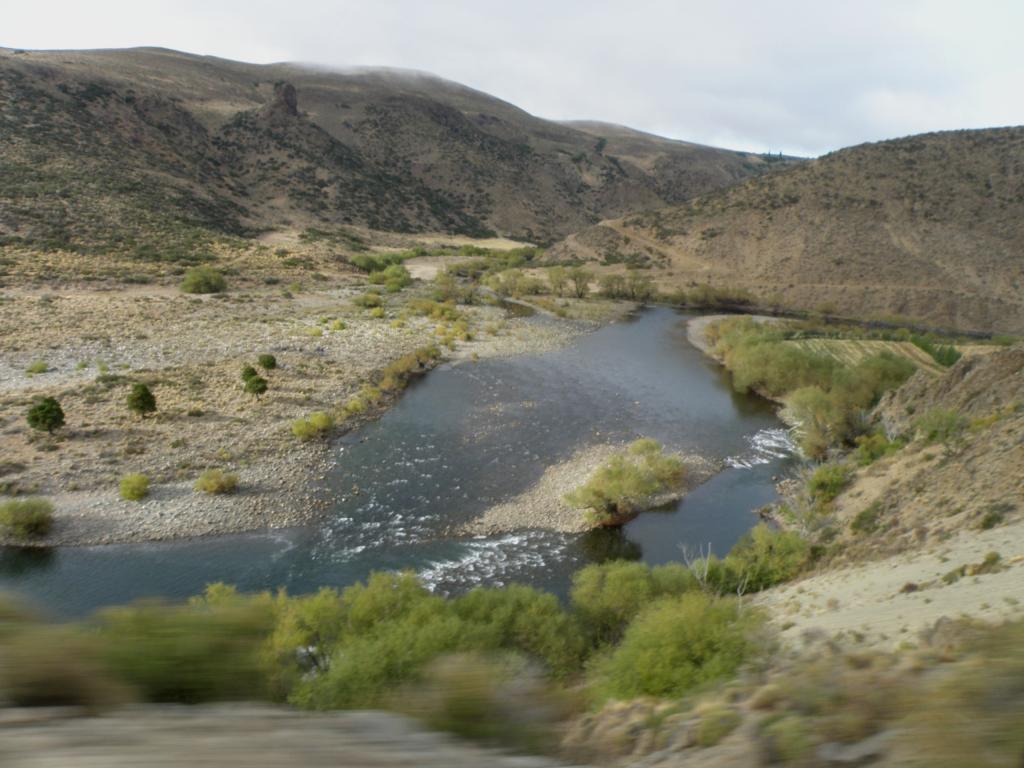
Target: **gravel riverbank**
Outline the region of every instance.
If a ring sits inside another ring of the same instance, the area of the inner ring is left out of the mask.
[[[13,294],[0,308],[0,326],[12,352],[0,366],[0,496],[44,496],[55,505],[54,525],[49,536],[28,542],[37,546],[76,546],[164,540],[291,527],[314,522],[330,504],[315,491],[336,463],[336,448],[323,439],[300,443],[291,433],[291,422],[314,411],[336,409],[393,360],[435,341],[435,321],[406,314],[404,293],[390,301],[385,319],[373,319],[350,303],[358,290],[344,286],[293,300],[272,294],[197,299],[159,289],[121,293],[77,289],[43,299],[33,294]],[[493,305],[463,308],[474,335],[446,352],[440,364],[471,364],[478,360],[552,351],[634,309],[631,304],[569,302],[569,318],[542,313],[522,318]],[[53,438],[27,429],[24,411],[38,395],[58,397],[68,422]],[[271,391],[257,402],[240,390],[239,371],[265,351],[276,355],[279,367],[265,374]],[[195,477],[210,467],[233,473],[240,479],[236,493],[212,496],[194,491]],[[136,381],[147,381],[156,395],[159,411],[148,419],[133,417],[124,406],[127,390]],[[150,477],[150,495],[141,502],[124,501],[117,490],[121,476],[138,471]],[[335,438],[382,414],[398,395],[392,395],[335,430]],[[46,360],[48,372],[29,377],[24,370],[31,360]]]

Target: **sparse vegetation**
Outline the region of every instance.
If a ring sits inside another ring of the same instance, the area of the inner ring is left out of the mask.
[[[35,360],[26,369],[26,373],[29,377],[45,373],[49,371],[49,367],[48,363],[42,360]]]
[[[238,476],[231,473],[226,473],[222,470],[218,469],[210,469],[203,472],[199,477],[195,484],[195,490],[212,495],[232,494],[237,489],[238,483]]]
[[[929,411],[917,419],[914,424],[918,437],[927,444],[937,443],[948,444],[960,437],[967,426],[967,421],[955,411],[942,408],[936,408]]]

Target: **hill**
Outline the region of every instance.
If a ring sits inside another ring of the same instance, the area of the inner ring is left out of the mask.
[[[966,330],[1019,332],[1024,330],[1024,127],[927,134],[849,148],[672,207],[604,222],[572,236],[552,249],[552,256],[654,267],[665,286],[678,288],[702,283],[749,290],[763,307],[799,308],[862,318],[903,318],[930,325]]]
[[[157,49],[32,52],[0,50],[0,241],[76,250],[193,248],[206,234],[249,235],[279,228],[327,228],[348,225],[393,232],[445,232],[478,236],[494,233],[545,244],[604,218],[676,202],[756,174],[773,164],[761,156],[677,142],[637,133],[625,140],[536,118],[510,104],[458,84],[415,72],[376,70],[337,72],[292,64],[254,65]]]

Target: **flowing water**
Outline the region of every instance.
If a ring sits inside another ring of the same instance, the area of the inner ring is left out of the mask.
[[[710,547],[721,555],[757,520],[752,510],[776,498],[773,479],[794,463],[792,447],[769,402],[732,391],[726,374],[686,341],[685,316],[661,307],[597,331],[554,353],[441,367],[415,384],[385,416],[338,442],[337,466],[319,491],[331,499],[330,514],[315,527],[165,543],[45,550],[0,549],[0,588],[14,590],[55,615],[76,616],[102,606],[153,596],[180,598],[199,593],[208,582],[225,581],[246,590],[284,587],[297,594],[325,586],[346,586],[378,569],[414,569],[433,590],[460,591],[479,584],[529,583],[564,595],[573,571],[585,564],[613,557],[634,557],[656,564],[680,559],[684,548]],[[459,537],[450,532],[491,505],[530,488],[549,464],[561,462],[587,444],[629,441],[639,436],[653,437],[672,449],[698,453],[724,462],[727,468],[670,508],[642,515],[621,530],[569,535],[535,530],[485,537]]]

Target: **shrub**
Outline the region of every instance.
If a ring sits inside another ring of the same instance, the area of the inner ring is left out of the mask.
[[[340,331],[345,330],[347,326],[345,322],[339,319],[337,319],[330,325],[329,330],[334,331]]]
[[[259,366],[265,370],[273,370],[277,368],[277,362],[275,356],[271,354],[260,354],[257,360]]]
[[[761,733],[769,759],[773,762],[778,762],[784,765],[799,764],[805,759],[812,750],[815,744],[811,736],[805,719],[797,715],[788,715],[767,723]]]
[[[334,425],[334,420],[332,416],[325,412],[316,412],[309,415],[307,418],[294,421],[292,425],[292,431],[293,435],[301,440],[305,441],[324,434],[332,429]]]
[[[760,615],[751,609],[740,610],[735,599],[714,597],[698,592],[691,592],[677,598],[666,598],[651,605],[629,626],[620,645],[608,656],[595,664],[592,675],[595,691],[602,697],[626,699],[639,696],[678,697],[699,686],[733,675],[754,650],[752,631],[761,623]]]
[[[155,412],[157,409],[155,398],[148,386],[143,383],[135,383],[127,399],[127,405],[130,411],[144,418],[149,414]]]
[[[99,650],[96,643],[79,631],[64,627],[28,626],[17,631],[1,643],[4,664],[0,664],[0,695],[8,705],[24,707],[79,706],[94,709],[124,703],[130,698],[129,691],[112,680],[99,661]]]
[[[701,712],[695,735],[695,739],[698,746],[704,748],[714,746],[736,729],[742,720],[740,713],[733,708],[721,705],[705,707]]]
[[[394,293],[398,292],[412,283],[412,278],[409,272],[404,265],[398,264],[392,264],[384,269],[371,274],[369,280],[373,284],[383,285],[389,293]]]
[[[665,455],[661,446],[654,440],[640,439],[631,444],[626,452],[614,455],[598,469],[584,485],[566,496],[566,501],[575,508],[588,508],[591,522],[597,525],[610,525],[621,524],[625,518],[649,505],[656,495],[680,489],[685,476],[685,466],[678,456]]]
[[[715,585],[722,593],[734,593],[741,588],[745,591],[756,592],[792,580],[806,568],[810,559],[810,545],[799,533],[774,529],[762,523],[750,531],[734,546],[725,559],[726,570],[734,574],[734,581],[720,583]]]
[[[122,499],[133,501],[139,501],[143,499],[148,495],[149,489],[149,480],[146,475],[136,473],[127,475],[120,481],[120,494]]]
[[[31,363],[26,369],[26,374],[30,376],[46,373],[49,369],[48,364],[44,361],[38,360]]]
[[[243,382],[245,382],[252,378],[256,377],[259,375],[257,370],[252,365],[247,365],[242,368],[241,373],[241,378]]]
[[[237,489],[238,481],[237,475],[230,473],[226,473],[219,469],[211,469],[203,472],[197,480],[195,484],[195,490],[210,494],[228,494],[232,493]]]
[[[368,292],[353,298],[353,303],[363,308],[374,308],[381,307],[383,303],[383,300],[379,293],[373,292]]]
[[[881,511],[880,505],[876,501],[859,512],[852,520],[850,524],[850,528],[854,533],[861,534],[868,534],[874,532],[878,526],[878,521]]]
[[[659,597],[678,596],[700,586],[690,570],[679,564],[659,566],[652,569],[642,563],[616,560],[606,563],[589,565],[574,574],[571,592],[571,605],[594,645],[604,645],[618,642],[630,621],[651,602]]]
[[[51,433],[65,424],[65,415],[60,405],[56,399],[51,397],[45,397],[37,401],[29,410],[27,414],[27,422],[31,428]]]
[[[452,607],[456,616],[479,629],[481,646],[515,651],[543,664],[547,671],[557,677],[566,677],[580,670],[587,645],[578,623],[564,610],[555,596],[522,585],[514,585],[502,588],[477,588],[455,600]]]
[[[849,466],[842,464],[824,464],[817,468],[808,481],[808,489],[814,498],[821,503],[827,503],[833,501],[847,485],[852,477],[853,471]]]
[[[385,311],[382,306],[378,306],[371,309],[369,313],[369,317],[376,319],[381,319],[385,317]]]
[[[9,500],[0,504],[0,526],[13,537],[23,539],[46,536],[52,528],[54,506],[47,500],[39,498],[20,499]]]
[[[214,268],[207,266],[198,266],[188,270],[183,278],[180,288],[183,292],[191,294],[208,294],[225,292],[227,286],[224,276]]]
[[[258,400],[261,396],[267,392],[268,388],[268,383],[266,379],[258,375],[245,379],[244,386],[245,392],[252,395]]]
[[[915,421],[914,425],[918,435],[926,444],[937,443],[948,443],[961,436],[967,424],[966,420],[955,411],[950,409],[934,408],[923,415]]]
[[[272,626],[272,614],[268,606],[258,601],[241,599],[212,605],[198,602],[185,606],[171,606],[155,603],[108,609],[99,614],[97,632],[104,664],[116,678],[138,690],[147,701],[185,703],[252,699],[266,697],[267,683],[259,662],[259,651]]]
[[[890,440],[881,432],[872,434],[860,436],[856,438],[857,449],[855,455],[858,462],[861,466],[867,466],[880,459],[895,453],[903,447],[903,442],[898,440]]]
[[[400,692],[395,701],[396,709],[423,720],[431,729],[452,733],[469,740],[531,752],[539,752],[556,745],[557,725],[565,716],[565,707],[527,660],[513,654],[460,653],[441,657],[428,664],[421,681]]]

